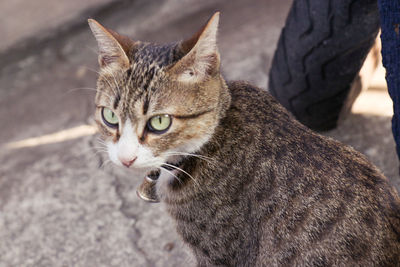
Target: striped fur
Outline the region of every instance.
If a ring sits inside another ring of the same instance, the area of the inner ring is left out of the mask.
[[[101,69],[98,86],[96,119],[103,137],[110,144],[118,144],[124,129],[130,129],[129,138],[138,138],[137,143],[153,157],[148,161],[154,163],[143,172],[159,168],[167,162],[180,162],[181,169],[173,172],[163,171],[158,181],[157,192],[177,224],[177,231],[192,249],[200,266],[400,266],[400,198],[385,177],[362,155],[351,148],[329,138],[316,134],[298,122],[265,91],[243,82],[226,83],[219,72],[219,56],[215,41],[218,15],[214,15],[210,22],[191,38],[183,42],[165,45],[158,45],[131,41],[92,22],[91,26],[100,42],[108,38],[99,59]],[[174,119],[171,128],[163,134],[146,133],[146,122],[156,114],[169,114]],[[120,126],[115,129],[105,126],[100,113],[102,106],[113,110],[120,120]],[[135,162],[131,168],[141,169]],[[129,65],[125,63],[124,57],[129,58]],[[129,122],[129,127],[124,127],[124,122]]]

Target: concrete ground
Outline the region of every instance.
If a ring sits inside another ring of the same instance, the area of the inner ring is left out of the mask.
[[[233,0],[214,0],[116,1],[107,0],[75,1],[63,0],[53,7],[50,0],[41,0],[27,6],[24,1],[3,1],[0,5],[0,36],[9,36],[0,42],[0,241],[0,266],[193,266],[195,262],[187,249],[178,238],[172,222],[160,204],[147,204],[136,197],[135,190],[140,181],[122,169],[114,168],[100,149],[91,120],[97,65],[96,44],[85,22],[88,16],[97,19],[107,26],[139,40],[167,42],[189,36],[216,10],[221,11],[219,43],[224,73],[227,79],[243,79],[265,88],[268,81],[268,72],[279,34],[290,5],[290,0],[247,1]],[[382,80],[382,72],[378,72],[372,89],[363,93],[354,106],[351,114],[338,128],[326,134],[351,145],[369,157],[399,190],[398,162],[390,129],[391,103]]]

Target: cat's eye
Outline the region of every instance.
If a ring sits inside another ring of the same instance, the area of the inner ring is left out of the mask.
[[[111,110],[111,109],[104,107],[102,109],[102,118],[105,124],[110,127],[115,128],[118,126],[119,120],[115,113]]]
[[[154,133],[159,134],[166,132],[169,128],[171,126],[172,120],[171,116],[170,116],[166,114],[162,115],[157,115],[149,119],[147,126],[149,131]]]

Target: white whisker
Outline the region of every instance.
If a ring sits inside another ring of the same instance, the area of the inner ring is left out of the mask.
[[[192,153],[180,152],[176,152],[173,151],[169,152],[165,152],[165,154],[173,154],[184,155],[191,156],[200,157],[212,160],[214,160],[213,158],[197,154]]]
[[[71,93],[75,91],[82,90],[88,90],[90,91],[101,92],[101,91],[95,88],[86,87],[82,87],[80,88],[75,88],[68,90],[65,94]],[[108,94],[104,92],[103,93],[111,99],[113,98]]]
[[[121,91],[118,85],[115,75],[111,72],[110,72],[113,77],[116,87],[119,93],[120,91],[121,93]],[[115,95],[117,95],[117,94],[114,89],[113,87],[112,89]]]
[[[99,147],[92,147],[92,149],[100,150],[107,151],[107,148],[102,146],[97,146]]]
[[[98,50],[96,50],[93,48],[87,45],[85,47],[87,48],[96,55],[99,56],[100,54]]]
[[[100,76],[101,75],[99,71],[96,70],[89,67],[85,66],[86,69],[91,71],[99,75]]]
[[[107,151],[107,149],[103,147],[94,147],[86,149],[80,152],[84,153],[91,152],[97,154],[100,152],[102,152],[106,153]]]
[[[114,85],[113,87],[111,83],[112,83],[112,82],[104,76],[103,77],[108,84],[111,89],[115,95],[115,96],[117,95],[114,89]],[[89,70],[93,72],[99,74],[97,75],[101,76],[101,73],[95,70],[88,67],[85,67]],[[108,72],[111,73],[114,78],[115,83],[116,82],[115,77],[112,72]],[[116,83],[117,88],[118,88],[118,84]]]
[[[191,178],[195,184],[196,185],[200,187],[200,186],[194,178],[193,176],[192,176],[188,173],[182,169],[176,166],[166,163],[162,164],[173,168],[178,170],[182,172]]]
[[[107,159],[108,160],[103,161],[101,165],[100,164],[99,169],[104,169],[107,165],[108,164],[112,163],[111,160]]]
[[[107,143],[102,139],[99,137],[97,137],[96,140],[100,145],[104,145],[104,147],[107,147]]]
[[[162,169],[167,172],[173,176],[178,180],[181,185],[182,183],[182,181],[172,172],[164,168]]]
[[[188,156],[192,156],[203,160],[209,163],[210,164],[216,166],[215,159],[201,155],[189,153],[179,152],[166,152],[163,154],[170,155],[175,155]]]

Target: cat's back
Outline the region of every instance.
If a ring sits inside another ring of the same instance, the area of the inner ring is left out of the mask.
[[[259,266],[332,266],[400,266],[400,202],[397,194],[384,177],[364,156],[351,148],[333,140],[314,133],[299,123],[267,93],[246,83],[235,82],[229,84],[232,100],[231,108],[228,112],[229,121],[244,125],[236,129],[236,134],[245,136],[251,134],[251,143],[239,148],[255,155],[263,160],[257,163],[258,169],[253,171],[254,165],[247,171],[254,177],[250,195],[254,212],[253,216],[258,217],[259,249],[257,261]]]

